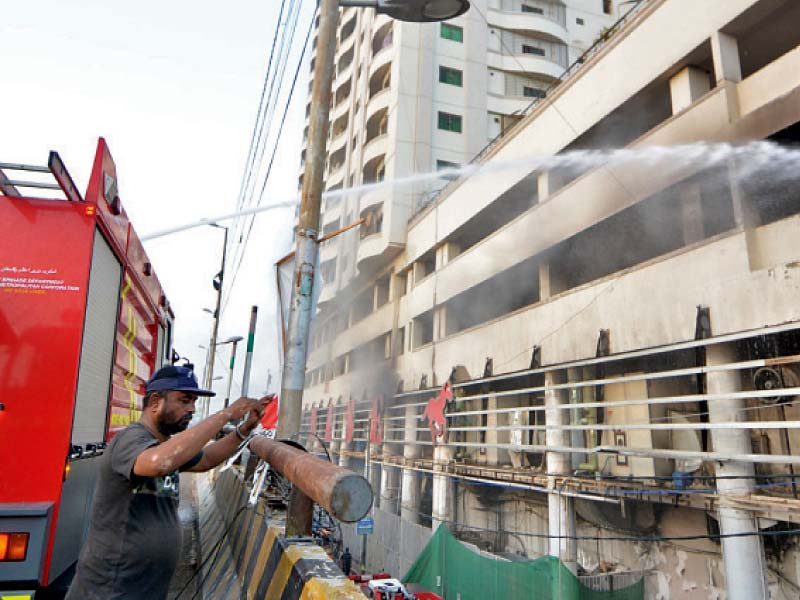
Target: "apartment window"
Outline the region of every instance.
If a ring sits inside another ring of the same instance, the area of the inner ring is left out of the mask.
[[[441,160],[436,160],[436,170],[438,171],[448,169],[456,169],[461,166],[457,163]],[[455,174],[446,174],[441,178],[451,180],[457,179],[459,176]]]
[[[580,18],[576,18],[576,23],[579,25],[584,25],[584,19]]]
[[[545,90],[528,86],[523,86],[523,94],[525,97],[540,98],[545,98],[546,94]]]
[[[463,28],[453,25],[446,23],[441,23],[440,34],[441,38],[442,38],[461,43],[463,43]]]
[[[521,11],[527,13],[544,14],[544,12],[542,8],[536,7],[531,6],[523,3],[521,6]]]
[[[443,112],[438,112],[438,128],[442,130],[460,133],[462,132],[462,116]]]
[[[523,54],[532,54],[542,56],[546,55],[544,49],[537,47],[531,46],[526,44],[522,44],[522,50]]]
[[[456,86],[462,87],[463,81],[463,71],[443,66],[439,66],[439,82]]]
[[[603,3],[603,12],[608,15],[612,14],[613,10],[613,7],[612,0],[603,0],[602,5]]]

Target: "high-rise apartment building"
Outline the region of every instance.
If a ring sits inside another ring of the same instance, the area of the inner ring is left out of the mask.
[[[614,22],[618,7],[606,0],[474,0],[469,13],[445,23],[418,24],[396,21],[367,9],[347,8],[341,11],[338,33],[325,184],[327,192],[459,166],[469,161],[513,123],[532,102],[543,97],[552,84]],[[404,247],[408,219],[448,180],[441,180],[328,198],[322,206],[322,231],[327,234],[362,217],[367,221],[361,228],[325,243],[321,248],[320,267],[324,285],[320,298],[321,310],[342,292],[346,293],[354,277],[376,272]],[[309,85],[308,115],[313,80]]]

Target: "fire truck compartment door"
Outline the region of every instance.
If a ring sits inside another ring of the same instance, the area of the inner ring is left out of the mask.
[[[0,590],[4,589],[4,582],[35,582],[40,580],[44,563],[49,525],[52,514],[53,504],[48,502],[38,502],[36,503],[22,503],[0,504],[0,531],[10,532],[29,533],[28,549],[24,561],[14,562],[0,562]]]
[[[95,230],[87,303],[80,360],[78,381],[73,421],[72,444],[84,446],[90,443],[99,443],[105,440],[117,320],[122,272],[122,266],[99,230]]]

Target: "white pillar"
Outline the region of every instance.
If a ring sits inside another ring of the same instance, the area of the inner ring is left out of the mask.
[[[701,190],[699,184],[692,184],[680,190],[682,231],[684,240],[684,244],[688,245],[700,241],[705,238],[704,229],[704,222]]]
[[[339,447],[339,456],[338,463],[340,467],[349,468],[350,464],[350,457],[348,453],[352,444],[342,441]]]
[[[381,473],[380,507],[391,514],[397,514],[398,485],[399,473],[399,468],[384,464]]]
[[[721,539],[728,600],[767,600],[768,594],[764,548],[760,536],[746,536]],[[717,485],[720,494],[719,505],[719,520],[720,530],[723,535],[758,531],[758,520],[752,513],[730,506],[730,500],[751,494],[753,484],[754,468],[752,463],[729,461],[716,464],[716,475],[721,476],[737,476],[745,479],[717,479]],[[753,452],[749,430],[718,430],[711,430],[714,452],[745,454]],[[720,423],[739,421],[743,419],[744,398],[709,401],[709,422]],[[709,372],[707,378],[708,395],[738,392],[742,390],[740,373],[736,370]],[[730,344],[708,345],[706,362],[710,366],[737,362],[735,345]]]
[[[548,473],[554,476],[549,477],[548,487],[552,490],[548,493],[548,516],[549,536],[576,536],[576,519],[573,499],[559,494],[558,486],[554,475],[568,475],[570,471],[570,457],[569,453],[548,451],[546,461]],[[546,425],[567,425],[569,420],[567,411],[553,408],[564,403],[567,395],[565,390],[545,389],[545,413]],[[549,554],[559,558],[572,572],[577,573],[577,544],[575,539],[554,537],[549,539]],[[546,443],[548,447],[569,446],[569,432],[561,430],[548,430],[546,432]],[[545,373],[545,386],[551,386],[563,383],[564,377],[562,372],[549,371]]]
[[[402,518],[413,523],[419,523],[420,517],[419,481],[417,472],[408,468],[404,468],[402,474],[400,512]],[[415,443],[417,439],[417,429],[419,422],[415,407],[411,406],[405,408],[404,431],[406,444],[403,449],[404,459],[414,459],[420,457],[420,447]]]
[[[434,450],[434,472],[432,486],[432,529],[436,530],[440,524],[451,520],[450,506],[453,494],[452,479],[446,475],[438,473],[445,471],[446,466],[452,459],[452,451],[449,447],[437,446]]]
[[[718,86],[722,81],[740,82],[742,79],[741,66],[738,49],[738,42],[733,36],[720,32],[715,32],[711,37],[712,55],[716,82]]]
[[[710,90],[710,79],[707,72],[694,66],[687,66],[670,79],[670,92],[672,107],[672,113],[676,114],[688,107],[694,102]]]

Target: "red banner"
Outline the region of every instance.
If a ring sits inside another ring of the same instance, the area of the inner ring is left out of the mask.
[[[385,399],[383,393],[373,398],[370,414],[370,443],[377,444],[381,444],[383,435],[383,423],[384,403]]]
[[[435,447],[438,439],[445,440],[447,431],[445,412],[447,402],[453,400],[453,396],[449,381],[446,382],[437,396],[431,398],[428,402],[423,413],[423,417],[428,421],[432,441]]]

